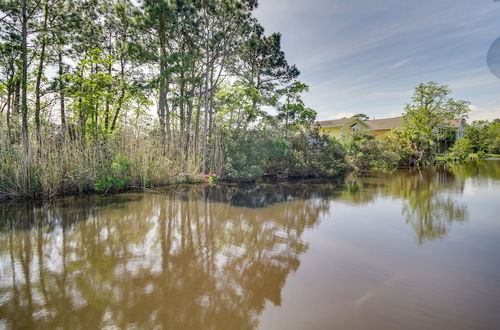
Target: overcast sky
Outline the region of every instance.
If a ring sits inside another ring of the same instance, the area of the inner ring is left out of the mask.
[[[310,85],[311,89],[305,98],[307,105],[318,111],[319,120],[339,118],[357,113],[365,113],[371,117],[379,118],[401,115],[404,106],[410,99],[413,88],[420,83],[432,80],[448,85],[453,91],[453,98],[466,99],[473,103],[470,119],[491,119],[500,117],[500,79],[494,76],[487,66],[487,56],[489,48],[500,35],[500,2],[492,0],[261,0],[256,14],[267,33],[282,32],[282,46],[290,63],[296,64],[301,72],[300,80]]]

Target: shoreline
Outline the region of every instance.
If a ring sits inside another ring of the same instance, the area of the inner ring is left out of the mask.
[[[211,184],[207,182],[192,182],[186,183],[158,185],[153,187],[146,188],[132,187],[131,188],[118,191],[111,191],[104,193],[100,193],[96,191],[87,191],[79,193],[63,193],[54,195],[49,198],[31,198],[27,197],[13,198],[0,198],[0,205],[8,203],[26,203],[49,202],[57,199],[73,197],[81,197],[81,198],[94,196],[103,197],[110,197],[123,194],[142,193],[162,194],[167,192],[176,191],[180,191],[187,187],[205,187],[228,186],[239,187],[255,185],[275,185],[298,184],[312,184],[337,183],[341,180],[345,179],[346,175],[337,177],[332,177],[316,178],[312,177],[294,178],[283,180],[269,179],[250,182],[240,182],[221,180]]]
[[[399,167],[391,171],[380,171],[372,170],[356,172],[350,172],[334,177],[298,177],[281,180],[269,177],[265,177],[255,181],[241,181],[219,180],[212,184],[208,182],[200,181],[194,181],[183,183],[172,183],[150,187],[132,187],[122,190],[112,190],[102,193],[92,190],[76,193],[66,193],[56,194],[48,198],[43,197],[35,198],[26,197],[12,198],[4,198],[0,197],[0,205],[8,203],[26,203],[49,202],[58,199],[72,197],[88,197],[92,196],[109,197],[122,194],[139,193],[146,193],[161,194],[170,191],[180,191],[186,187],[215,186],[232,186],[236,187],[240,186],[259,185],[263,184],[274,185],[299,184],[310,184],[339,183],[340,180],[345,180],[349,175],[367,177],[384,173],[391,173],[395,171],[406,171],[432,169],[443,166],[457,164],[465,164],[469,162],[486,161],[500,161],[500,157],[488,157],[490,158],[477,159],[456,163],[444,161],[436,161],[434,165],[426,167]]]

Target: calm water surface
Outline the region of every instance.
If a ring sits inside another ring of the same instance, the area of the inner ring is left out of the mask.
[[[67,198],[44,204],[0,204],[0,328],[15,329],[346,329],[500,329],[500,161],[486,161],[467,165],[430,171],[403,171],[391,174],[349,179],[339,183],[196,187],[160,194],[128,194],[110,197]]]

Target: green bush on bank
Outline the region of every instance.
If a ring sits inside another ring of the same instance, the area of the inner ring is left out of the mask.
[[[355,171],[365,171],[372,170],[389,171],[395,169],[399,164],[402,157],[401,150],[403,149],[395,146],[392,141],[386,138],[377,139],[371,131],[363,129],[363,130],[352,132],[343,137],[343,143],[347,152],[346,160],[349,166]]]
[[[97,192],[118,191],[123,190],[129,186],[131,181],[131,176],[129,172],[130,168],[130,161],[121,154],[116,154],[111,164],[107,174],[99,177],[94,187]]]
[[[466,127],[465,133],[465,137],[470,141],[472,150],[473,153],[477,153],[482,152],[486,154],[488,153],[493,154],[500,154],[500,119],[496,119],[492,121],[475,121]]]
[[[190,157],[188,162],[183,156],[162,149],[158,136],[153,132],[149,135],[135,135],[131,133],[120,132],[101,139],[85,140],[54,135],[47,138],[47,142],[40,147],[33,137],[30,143],[29,158],[25,167],[25,154],[21,144],[6,143],[0,139],[0,198],[49,198],[56,195],[86,192],[111,192],[170,184],[200,182],[203,171],[201,158]],[[298,178],[327,178],[340,176],[350,171],[359,172],[373,170],[391,171],[401,165],[408,165],[416,157],[410,141],[396,131],[377,139],[369,129],[353,132],[343,137],[340,141],[321,134],[317,130],[304,126],[287,129],[280,127],[261,126],[230,133],[220,130],[211,140],[209,148],[211,154],[207,169],[223,181],[252,182],[268,178],[279,180]],[[447,161],[460,162],[469,159],[474,147],[469,139],[462,139],[457,142],[447,157]],[[474,155],[479,158],[486,156],[483,150]]]
[[[464,138],[456,141],[456,142],[450,149],[450,151],[446,158],[449,161],[461,162],[466,160],[467,159],[468,159],[473,150],[472,144],[470,140],[466,138]]]
[[[294,131],[283,134],[278,130],[255,130],[233,135],[227,138],[226,157],[221,175],[222,179],[238,182],[251,182],[259,180],[265,177],[280,180],[292,178],[317,177],[331,177],[342,175],[347,171],[344,148],[339,142],[321,134],[314,130]]]
[[[50,198],[57,195],[90,192],[106,193],[169,184],[181,184],[201,181],[203,168],[200,159],[192,158],[187,162],[184,157],[168,152],[163,154],[157,135],[135,135],[131,133],[120,132],[101,139],[98,137],[92,140],[66,138],[56,135],[50,136],[42,146],[37,145],[36,139],[31,138],[28,156],[28,170],[24,166],[24,152],[20,144],[0,143],[0,199],[13,198]],[[238,182],[252,182],[267,178],[281,180],[308,177],[333,177],[345,174],[348,170],[345,158],[345,149],[339,141],[319,134],[316,130],[305,128],[291,130],[263,128],[250,129],[231,135],[222,133],[220,139],[213,139],[210,147],[211,153],[220,155],[209,159],[209,170],[222,180]]]
[[[500,154],[500,136],[499,136],[494,139],[490,140],[490,144],[488,150],[489,153],[492,154]]]

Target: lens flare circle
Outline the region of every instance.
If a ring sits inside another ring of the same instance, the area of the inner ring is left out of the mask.
[[[496,77],[500,79],[500,37],[493,42],[488,52],[487,61],[488,66],[491,71]]]

